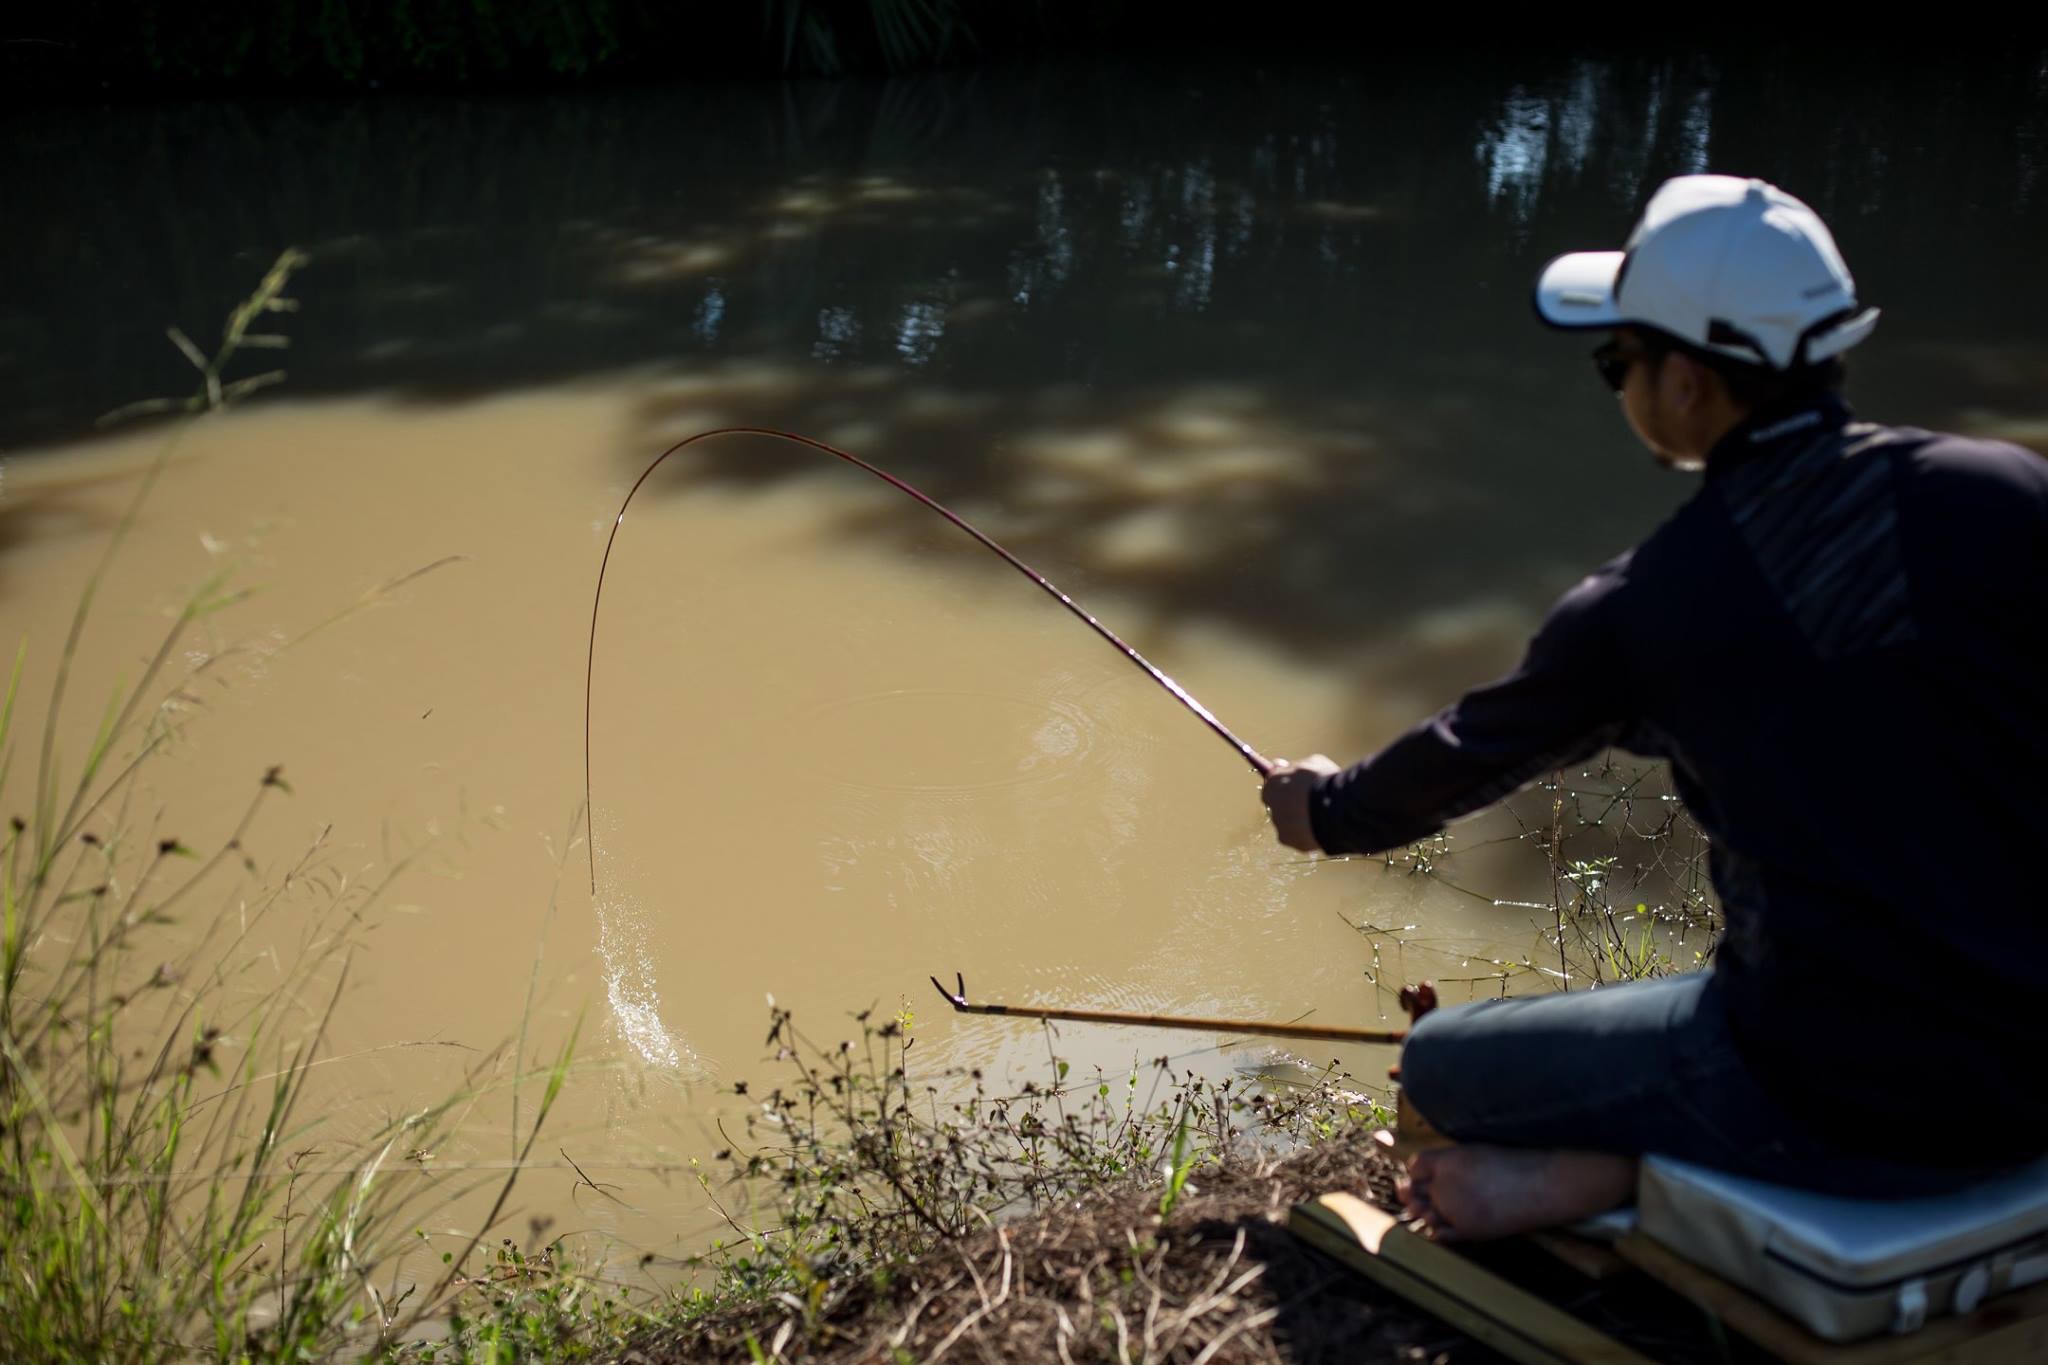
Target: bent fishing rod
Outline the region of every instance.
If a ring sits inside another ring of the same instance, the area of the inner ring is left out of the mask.
[[[906,481],[857,456],[822,441],[796,433],[766,427],[730,426],[700,432],[676,443],[651,462],[634,483],[620,506],[607,541],[594,594],[586,669],[586,699],[584,734],[585,802],[586,819],[591,811],[591,718],[599,611],[609,558],[632,500],[653,473],[670,457],[699,442],[723,436],[755,435],[787,441],[837,458],[872,475],[942,517],[1018,571],[1095,632],[1232,746],[1262,779],[1272,774],[1277,765],[1235,734],[1189,692],[1032,567],[957,514]],[[595,834],[588,839],[592,897],[597,895]]]

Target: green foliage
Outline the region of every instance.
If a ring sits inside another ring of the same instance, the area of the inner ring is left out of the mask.
[[[602,69],[619,55],[623,39],[659,27],[665,7],[618,0],[396,0],[391,4],[359,5],[343,0],[244,0],[200,8],[157,0],[102,0],[81,6],[67,21],[73,41],[105,71],[130,79],[177,83],[286,81],[356,86],[375,81],[453,82],[528,75],[582,76]]]
[[[1598,770],[1582,773],[1574,783],[1560,774],[1542,790],[1550,797],[1547,827],[1524,827],[1524,839],[1543,852],[1552,884],[1551,913],[1560,974],[1567,984],[1622,982],[1656,977],[1700,966],[1699,954],[1682,966],[1674,952],[1689,936],[1708,944],[1718,933],[1721,921],[1706,869],[1707,840],[1679,803],[1659,790],[1666,776],[1655,766],[1625,766],[1610,754]]]
[[[789,1078],[760,1097],[741,1138],[719,1156],[728,1168],[722,1183],[700,1169],[700,1183],[735,1235],[695,1261],[709,1279],[667,1308],[664,1317],[685,1323],[772,1302],[789,1311],[800,1341],[822,1342],[838,1307],[850,1295],[886,1293],[927,1251],[1009,1216],[1056,1207],[1092,1192],[1159,1184],[1162,1221],[1192,1189],[1190,1175],[1232,1153],[1294,1145],[1392,1121],[1388,1111],[1331,1070],[1290,1085],[1266,1077],[1210,1079],[1174,1071],[1168,1058],[1117,1076],[1076,1077],[1065,1060],[1048,1058],[1048,1082],[1025,1081],[1013,1092],[997,1093],[981,1072],[925,1078],[913,1068],[914,1042],[898,1016],[878,1023],[869,1011],[854,1016],[860,1038],[820,1047],[797,1030],[788,1011],[772,1010],[770,1042]]]
[[[993,49],[1022,47],[1126,27],[1126,3],[1013,5],[991,0],[760,0],[759,4],[679,5],[660,0],[398,0],[369,6],[341,0],[236,0],[200,7],[159,0],[85,0],[52,19],[48,50],[14,53],[18,88],[96,88],[102,83],[155,85],[430,86],[556,82],[602,76],[660,76],[678,73],[835,74],[856,71],[901,71],[947,63]]]
[[[1634,764],[1610,752],[1596,766],[1573,774],[1558,772],[1505,803],[1504,810],[1520,831],[1509,839],[1486,839],[1468,846],[1449,831],[1381,857],[1386,867],[1433,880],[1498,908],[1536,912],[1549,921],[1542,950],[1517,958],[1469,957],[1494,969],[1481,975],[1439,978],[1439,984],[1496,987],[1504,994],[1525,978],[1540,978],[1552,989],[1630,981],[1697,969],[1705,964],[1722,922],[1709,877],[1707,838],[1669,789],[1668,771],[1660,765]],[[1528,851],[1524,856],[1550,884],[1547,901],[1501,899],[1461,880],[1457,859],[1464,849],[1509,841]],[[1384,942],[1399,942],[1399,931],[1362,922],[1352,926],[1372,941],[1377,967]]]
[[[861,5],[823,3],[819,0],[768,0],[763,9],[769,40],[778,46],[781,70],[835,75],[851,67],[881,65],[892,71],[943,62],[976,48],[977,40],[962,0],[869,0]]]
[[[56,667],[25,814],[11,819],[0,856],[0,1360],[149,1361],[207,1355],[235,1361],[315,1359],[393,1341],[461,1296],[469,1247],[425,1294],[381,1295],[374,1278],[402,1242],[407,1188],[386,1178],[399,1156],[432,1144],[503,1059],[490,1054],[452,1097],[401,1114],[352,1143],[325,1132],[307,1110],[307,1086],[367,918],[406,862],[366,881],[335,874],[320,839],[280,868],[265,868],[248,846],[266,808],[291,792],[276,766],[254,776],[248,801],[227,837],[205,845],[169,834],[138,793],[138,779],[176,733],[199,680],[222,656],[183,648],[194,624],[236,597],[218,577],[192,590],[134,684],[113,689],[76,776],[66,779],[57,744],[73,666],[100,585],[185,429],[180,423],[161,446],[80,594]],[[283,290],[302,257],[287,251],[231,319],[211,356],[172,333],[201,376],[192,397],[150,406],[202,415],[257,387],[222,377],[241,350],[282,343],[250,328],[262,316],[291,309]],[[0,799],[17,798],[15,704],[29,647],[22,643],[0,710]],[[522,1160],[560,1094],[568,1047],[549,1068]],[[302,941],[296,954],[265,943],[290,923]],[[517,1168],[500,1184],[491,1220],[505,1208]],[[177,658],[196,658],[184,675],[168,677]]]
[[[392,1352],[400,1360],[426,1362],[577,1361],[611,1357],[626,1333],[646,1320],[644,1314],[630,1306],[624,1293],[605,1278],[603,1265],[580,1266],[561,1239],[524,1249],[505,1238],[478,1273],[461,1281],[461,1294],[451,1302],[444,1339],[411,1344]]]
[[[1159,1202],[1159,1216],[1163,1219],[1169,1217],[1187,1185],[1187,1177],[1195,1164],[1189,1152],[1187,1117],[1184,1109],[1175,1128],[1174,1140],[1170,1159],[1165,1167],[1166,1187]]]

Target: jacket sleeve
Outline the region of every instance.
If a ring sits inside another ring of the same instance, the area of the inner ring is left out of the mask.
[[[1629,685],[1614,623],[1627,562],[1624,556],[1582,581],[1554,605],[1517,668],[1504,678],[1474,690],[1404,734],[1371,758],[1320,781],[1311,797],[1312,828],[1318,843],[1328,853],[1374,853],[1425,838],[1452,820],[1491,804],[1547,770],[1579,761],[1613,742],[1629,723]]]

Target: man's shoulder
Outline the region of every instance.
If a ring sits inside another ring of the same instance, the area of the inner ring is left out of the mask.
[[[2048,499],[2048,457],[2009,440],[1907,427],[1874,428],[1908,447],[1903,454],[1907,475],[1916,481],[1990,492],[2003,489],[2016,494]]]
[[[1557,604],[1558,610],[1587,609],[1625,589],[1631,584],[1636,558],[1644,547],[1639,545],[1622,552],[1599,564],[1581,578],[1560,597]]]
[[[2019,547],[2032,546],[2023,553],[2039,554],[2048,543],[2048,458],[2015,442],[1990,437],[1903,427],[1881,427],[1858,423],[1866,428],[1862,443],[1892,448],[1899,513],[1912,538],[1924,548],[1932,543],[1975,558],[1984,553],[2009,554]]]
[[[1724,508],[1711,485],[1702,485],[1666,516],[1634,548],[1601,566],[1600,572],[1613,571],[1620,578],[1641,587],[1674,573],[1693,578],[1724,542],[1727,520]]]
[[[1537,643],[1551,648],[1567,641],[1583,641],[1594,636],[1613,633],[1607,621],[1624,597],[1629,585],[1630,564],[1637,550],[1631,549],[1606,561],[1582,577],[1553,601],[1534,636]]]
[[[1804,526],[1832,515],[1863,525],[1876,505],[1897,506],[1912,520],[1945,519],[1952,514],[1978,513],[2035,521],[2048,516],[2048,458],[2014,442],[1988,437],[1853,419],[1778,452],[1769,459],[1748,463],[1708,486],[1719,495],[1715,503],[1753,539],[1755,527]]]

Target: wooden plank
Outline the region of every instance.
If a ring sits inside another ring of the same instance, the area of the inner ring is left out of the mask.
[[[1531,1365],[1650,1365],[1646,1359],[1596,1329],[1442,1245],[1402,1227],[1393,1216],[1347,1193],[1331,1193],[1295,1206],[1289,1224],[1296,1235],[1399,1296],[1513,1360]]]
[[[1935,1318],[1917,1332],[1904,1336],[1885,1336],[1847,1344],[1828,1342],[1754,1295],[1634,1231],[1613,1244],[1616,1253],[1789,1365],[2024,1365],[2048,1359],[2048,1283],[2000,1296],[1968,1315]]]
[[[1631,1269],[1614,1251],[1610,1243],[1576,1235],[1564,1229],[1527,1233],[1528,1240],[1536,1246],[1587,1279],[1600,1282]]]

